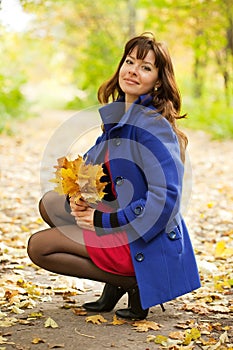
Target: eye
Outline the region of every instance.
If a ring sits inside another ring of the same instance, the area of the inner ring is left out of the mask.
[[[128,64],[133,64],[133,61],[130,59],[128,58],[124,61]]]
[[[149,66],[142,66],[142,69],[147,71],[151,71],[151,67]]]

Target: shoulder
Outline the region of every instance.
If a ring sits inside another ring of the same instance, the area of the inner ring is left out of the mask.
[[[180,147],[179,143],[178,138],[172,126],[167,119],[157,112],[156,109],[143,108],[142,110],[136,119],[135,125],[136,127],[136,141],[141,144],[157,153],[162,152],[162,150],[166,150],[165,153],[169,152],[169,154],[178,159],[180,159]]]
[[[152,108],[143,106],[141,106],[141,108],[135,121],[135,125],[137,126],[138,131],[138,135],[151,135],[152,137],[156,137],[162,140],[169,140],[172,142],[178,142],[176,134],[172,126],[167,119],[157,112],[157,111],[152,105]]]

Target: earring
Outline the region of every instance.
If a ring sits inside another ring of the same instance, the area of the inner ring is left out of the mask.
[[[156,87],[155,86],[154,91],[157,91],[158,89],[158,87]]]

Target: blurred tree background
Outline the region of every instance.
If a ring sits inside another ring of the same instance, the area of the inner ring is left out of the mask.
[[[156,0],[103,0],[99,1],[87,0],[2,0],[2,7],[0,11],[0,53],[1,57],[0,76],[0,131],[10,130],[12,119],[24,118],[41,109],[78,109],[92,106],[97,103],[96,95],[99,85],[111,76],[115,70],[121,56],[124,44],[131,37],[147,31],[153,32],[158,40],[166,42],[172,56],[177,79],[183,99],[183,111],[188,113],[188,119],[182,122],[182,126],[206,130],[212,133],[215,138],[233,138],[233,0]],[[4,3],[8,2],[8,12],[15,13],[14,26],[4,22]]]

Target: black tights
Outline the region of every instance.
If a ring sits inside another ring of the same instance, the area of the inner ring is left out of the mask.
[[[133,276],[123,276],[110,273],[100,269],[91,260],[86,249],[84,242],[82,229],[78,227],[74,219],[69,213],[65,211],[65,197],[58,195],[55,191],[50,191],[44,195],[39,204],[40,213],[43,219],[50,227],[50,228],[37,232],[30,237],[28,244],[28,254],[31,260],[37,265],[49,271],[64,275],[93,280],[108,283],[116,286],[120,286],[126,290],[132,288],[136,283],[136,278]]]

